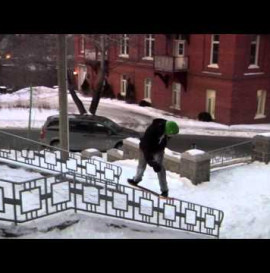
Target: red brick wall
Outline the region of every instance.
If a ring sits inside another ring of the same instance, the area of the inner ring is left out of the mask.
[[[187,76],[187,91],[182,88],[181,105],[181,110],[174,110],[170,108],[172,99],[172,81],[180,81],[180,74],[168,74],[170,78],[169,86],[167,88],[159,76],[155,76],[153,61],[146,61],[141,58],[144,56],[144,34],[139,35],[130,35],[130,59],[119,58],[119,45],[115,44],[110,50],[109,54],[110,58],[110,67],[109,80],[116,96],[120,91],[120,79],[123,74],[129,75],[135,87],[137,102],[140,102],[144,97],[144,82],[145,78],[152,78],[152,103],[153,107],[196,119],[199,113],[206,110],[206,90],[211,89],[216,90],[216,121],[224,124],[263,123],[270,122],[270,35],[261,35],[260,44],[259,64],[260,68],[256,69],[248,69],[251,35],[237,34],[220,34],[219,63],[219,68],[212,68],[208,66],[210,63],[211,41],[211,34],[192,34],[186,49],[187,55],[189,59],[189,66]],[[162,34],[155,34],[155,55],[167,55],[172,53],[173,40]],[[257,105],[256,96],[259,89],[267,90],[266,115],[267,119],[254,119]],[[253,73],[259,72],[265,74],[249,75],[245,75],[245,73]],[[78,55],[78,50],[75,42],[75,49]],[[78,56],[78,61],[82,61]]]
[[[240,81],[234,84],[232,106],[232,113],[231,124],[241,124],[270,123],[270,92],[269,88],[270,84],[270,79],[265,77],[263,78],[247,79],[243,81]],[[257,90],[261,89],[267,91],[266,104],[265,110],[266,118],[260,119],[254,119],[256,113],[257,105]]]
[[[237,77],[243,77],[244,72],[245,73],[264,72],[270,76],[270,39],[269,35],[260,35],[259,52],[259,62],[258,60],[259,68],[257,69],[250,69],[248,68],[249,64],[250,48],[251,39],[251,35],[237,35],[236,42],[236,46],[235,51],[236,49],[235,58],[235,65],[234,76]]]
[[[210,62],[211,44],[211,40],[212,34],[201,35],[203,34],[197,34],[192,36],[191,34],[190,43],[188,47],[189,63],[189,73],[202,73],[202,71],[214,72],[215,73],[221,73],[224,78],[232,77],[233,73],[234,65],[235,47],[236,39],[236,35],[230,35],[232,34],[224,35],[220,35],[219,60],[219,68],[213,68],[209,67]]]
[[[221,80],[217,78],[210,78],[206,76],[203,77],[199,76],[188,76],[188,90],[183,92],[182,91],[182,95],[181,114],[190,118],[197,119],[199,112],[206,112],[206,93],[207,89],[211,89],[216,91],[216,110],[215,115],[216,121],[228,124],[230,121],[230,110],[232,94],[232,83],[229,81]]]

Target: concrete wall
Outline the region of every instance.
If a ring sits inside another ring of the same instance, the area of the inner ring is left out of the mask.
[[[200,150],[198,155],[192,155],[192,153],[188,151],[186,153],[182,154],[171,152],[166,148],[163,163],[166,170],[177,173],[182,177],[186,177],[191,180],[194,185],[210,180],[210,158],[208,154]],[[123,153],[121,153],[115,149],[108,150],[108,161],[112,162],[112,161],[128,159],[138,159],[139,155],[139,141],[132,139],[125,139],[123,142]]]
[[[253,138],[253,149],[252,160],[255,161],[265,162],[267,165],[270,161],[270,135],[268,136],[258,135]]]

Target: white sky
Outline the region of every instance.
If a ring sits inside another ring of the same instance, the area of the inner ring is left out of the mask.
[[[211,181],[194,186],[188,178],[181,177],[175,173],[167,171],[167,178],[171,196],[183,200],[223,210],[225,215],[220,233],[220,238],[270,238],[270,224],[269,219],[270,205],[270,164],[255,162],[248,165],[243,165],[217,170],[211,173]],[[2,228],[23,235],[18,238],[186,238],[201,238],[196,234],[184,234],[178,231],[121,220],[88,214],[76,214],[69,212],[33,221],[15,229],[13,224],[5,223],[0,223],[0,239]],[[217,129],[224,129],[228,135],[232,135],[235,130],[242,130],[242,135],[251,137],[258,130],[270,130],[270,125],[249,125],[229,126],[213,123],[204,123],[183,118],[169,117],[176,121],[182,126],[196,126],[196,133],[199,127],[205,134],[219,132]],[[9,95],[0,95],[1,106],[5,103],[11,103],[9,110],[2,107],[0,111],[0,127],[4,128],[12,126],[26,127],[28,120],[28,109],[12,109],[13,101]],[[114,100],[105,99],[101,102],[112,107],[120,107],[124,111],[130,112],[130,116],[136,121],[135,112],[153,117],[168,117],[164,112],[148,108],[142,108],[135,105],[130,105]],[[27,171],[21,168],[16,169],[0,164],[0,178],[18,182],[42,176],[37,173]],[[137,160],[123,160],[113,163],[122,167],[123,172],[121,178],[120,183],[127,185],[126,179],[131,177],[136,173]],[[159,192],[159,186],[156,173],[148,166],[141,185],[153,190]],[[34,121],[37,127],[43,122],[47,115],[56,114],[57,110],[40,110],[36,107]],[[56,229],[47,230],[66,220],[78,222],[63,230]],[[55,99],[52,90],[47,95]],[[20,100],[27,99],[24,94]],[[190,133],[195,129],[189,128]],[[121,119],[117,115],[114,119]],[[140,116],[137,121],[142,121]],[[42,101],[37,97],[38,102]],[[4,114],[8,114],[8,119]]]

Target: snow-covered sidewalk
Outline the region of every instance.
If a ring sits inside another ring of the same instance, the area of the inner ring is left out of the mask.
[[[181,200],[195,203],[219,209],[224,212],[224,219],[220,231],[220,238],[270,238],[269,211],[270,198],[269,194],[270,190],[270,185],[269,181],[270,173],[270,166],[263,163],[255,162],[250,164],[218,170],[211,173],[211,177],[210,181],[194,186],[189,179],[182,177],[175,173],[167,171],[168,184],[170,191],[170,196],[177,198]],[[178,234],[177,231],[140,224],[134,226],[130,221],[126,222],[109,218],[96,216],[96,220],[90,215],[87,221],[87,215],[81,220],[62,231],[57,229],[47,233],[41,232],[35,232],[26,236],[29,238],[141,238],[140,236],[151,238],[183,238],[180,231]],[[40,177],[40,174],[22,169],[12,169],[4,165],[0,165],[0,170],[1,176],[14,181],[22,181]],[[120,181],[121,184],[129,186],[126,181],[136,173],[137,160],[122,160],[114,163],[121,167],[123,172]],[[156,174],[149,166],[147,168],[141,185],[159,193],[159,185]],[[39,221],[43,221],[47,226],[55,226],[55,217],[50,216],[45,220],[36,220],[26,224],[29,228],[38,226]],[[63,217],[63,222],[69,221],[70,217],[75,217],[70,214],[60,214],[59,219]],[[140,230],[140,226],[145,231],[141,233],[131,232],[134,228]],[[194,238],[200,238],[200,235],[194,234]],[[113,232],[113,234],[107,234],[107,232]],[[120,225],[124,225],[123,229]]]

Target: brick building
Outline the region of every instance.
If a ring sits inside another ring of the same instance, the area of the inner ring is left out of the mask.
[[[107,80],[116,96],[126,98],[128,84],[133,84],[135,92],[135,98],[137,103],[144,99],[150,100],[153,107],[191,118],[196,119],[201,112],[209,112],[216,122],[227,124],[245,124],[266,123],[270,122],[270,35],[232,34],[192,34],[188,35],[172,34],[125,34],[117,35],[110,35],[111,42],[106,53],[106,62],[108,66]],[[86,35],[78,35],[75,39],[75,48],[76,64],[78,71],[78,86],[80,87],[86,76],[88,77],[90,84],[94,84],[98,70],[99,54],[91,39],[89,41]]]

